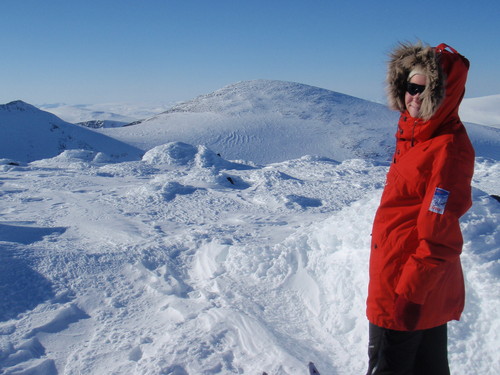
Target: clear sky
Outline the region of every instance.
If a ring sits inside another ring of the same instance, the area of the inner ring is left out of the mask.
[[[466,98],[500,94],[500,0],[423,0],[419,1],[353,0],[64,0],[0,0],[0,104],[19,99],[35,105],[60,102],[70,104],[127,103],[167,103],[190,99],[238,81],[257,79],[274,79],[304,83],[375,101],[384,101],[385,64],[388,52],[400,41],[415,41],[419,39],[434,46],[445,41],[471,60]]]

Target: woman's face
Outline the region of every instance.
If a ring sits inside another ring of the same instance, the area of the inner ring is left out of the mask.
[[[408,91],[405,94],[405,102],[406,108],[412,117],[419,117],[420,110],[421,104],[420,93],[416,93],[415,95],[411,95]],[[424,75],[416,74],[411,78],[409,82],[424,86],[426,85],[426,76]]]

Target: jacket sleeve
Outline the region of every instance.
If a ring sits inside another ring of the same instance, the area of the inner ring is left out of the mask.
[[[431,172],[428,180],[422,205],[417,219],[418,245],[416,250],[408,259],[403,268],[402,273],[396,288],[396,293],[417,304],[424,304],[429,293],[435,288],[439,288],[439,282],[450,263],[459,261],[463,243],[459,219],[471,206],[471,190],[470,183],[472,178],[474,159],[473,150],[471,155],[448,144],[437,152],[432,162]]]

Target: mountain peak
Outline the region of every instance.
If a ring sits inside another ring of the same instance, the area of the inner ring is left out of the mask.
[[[114,132],[130,139],[141,133],[141,147],[147,143],[148,148],[170,142],[182,142],[194,145],[204,144],[229,160],[249,160],[255,163],[270,163],[297,158],[307,155],[319,155],[340,161],[349,158],[387,158],[392,144],[393,123],[397,120],[397,114],[380,104],[321,88],[299,83],[271,80],[255,80],[238,82],[177,105],[167,111]]]
[[[23,112],[36,112],[40,111],[39,109],[34,106],[27,103],[21,100],[16,100],[3,105],[0,105],[0,110],[12,112],[16,111]]]
[[[115,160],[135,160],[142,154],[141,150],[85,128],[65,122],[52,113],[46,112],[20,100],[0,105],[0,157],[17,161],[26,162],[53,157],[68,149],[82,149],[97,152],[103,152]]]
[[[345,107],[369,106],[382,107],[381,105],[347,95],[321,88],[299,83],[274,80],[253,80],[234,83],[208,94],[199,96],[189,101],[176,105],[166,112],[167,114],[183,112],[199,113],[208,112],[239,116],[247,114],[258,115],[266,115],[273,114],[285,116],[290,116],[303,119],[314,117],[324,120],[329,120],[334,117]]]

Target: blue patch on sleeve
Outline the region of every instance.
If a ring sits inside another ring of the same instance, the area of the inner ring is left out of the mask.
[[[432,201],[429,208],[429,211],[434,212],[440,214],[444,214],[446,205],[450,192],[440,188],[436,188]]]

